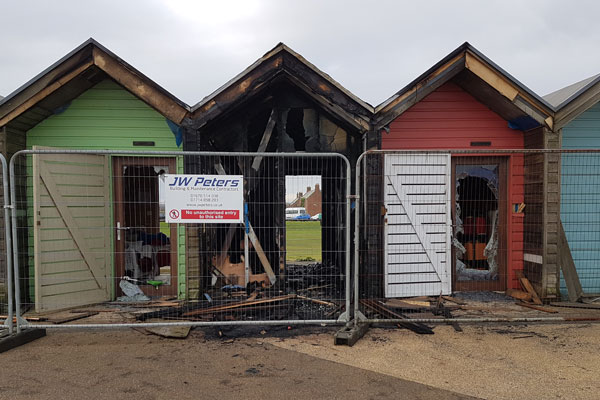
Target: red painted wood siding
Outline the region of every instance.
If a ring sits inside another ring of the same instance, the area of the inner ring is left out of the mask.
[[[522,132],[510,129],[506,121],[459,87],[452,83],[447,83],[410,108],[390,124],[390,134],[382,133],[382,149],[471,149],[471,141],[491,141],[491,147],[478,148],[483,150],[487,148],[500,149],[524,149],[524,138]]]
[[[457,85],[452,83],[446,83],[405,112],[390,124],[388,133],[382,131],[382,149],[394,150],[405,149],[524,149],[524,136],[521,131],[510,129],[506,121]],[[509,181],[508,228],[509,235],[508,252],[509,256],[508,271],[508,287],[518,288],[519,284],[515,276],[515,270],[523,270],[523,214],[513,214],[512,204],[524,202],[524,164],[522,155],[507,155],[509,159],[508,166]],[[473,147],[470,142],[492,142],[490,147]]]

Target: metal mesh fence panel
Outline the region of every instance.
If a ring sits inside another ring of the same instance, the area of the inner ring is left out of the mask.
[[[348,227],[350,172],[348,160],[335,154],[213,153],[189,152],[130,152],[36,150],[19,152],[12,160],[15,229],[14,233],[19,285],[19,314],[29,319],[19,326],[74,327],[110,327],[172,324],[181,325],[341,323],[348,319],[350,234]],[[236,198],[242,207],[229,206]]]
[[[581,292],[584,297],[593,298],[600,298],[600,152],[594,151],[572,151],[561,154],[560,185],[560,206],[561,226],[559,230],[559,249],[563,250],[559,255],[559,260],[565,264],[566,269],[561,275],[560,292],[563,297],[569,297],[573,300],[578,299],[569,295],[569,289]],[[580,284],[567,288],[567,282],[572,285],[567,276],[574,266]]]
[[[596,217],[600,218],[600,204],[597,196],[600,171],[599,152],[494,150],[490,151],[371,151],[363,154],[357,164],[357,186],[360,196],[355,236],[355,311],[362,320],[473,321],[561,320],[562,316],[550,315],[558,312],[544,306],[562,299],[581,300],[589,293],[598,293],[600,268],[597,264],[600,232]],[[575,295],[580,280],[583,288]]]

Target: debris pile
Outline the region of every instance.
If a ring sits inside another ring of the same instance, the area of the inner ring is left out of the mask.
[[[313,320],[335,320],[345,311],[345,295],[343,277],[335,266],[330,266],[320,263],[287,264],[285,276],[281,276],[274,285],[268,286],[263,282],[250,282],[246,287],[235,284],[228,284],[211,288],[197,301],[184,303],[159,309],[136,313],[136,319],[141,322],[153,318],[159,318],[167,320],[218,321]]]

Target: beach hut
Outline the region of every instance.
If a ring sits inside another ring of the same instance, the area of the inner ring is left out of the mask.
[[[580,153],[578,154],[563,154],[561,162],[561,233],[565,238],[565,245],[561,247],[561,259],[566,267],[572,264],[575,268],[576,274],[568,275],[568,268],[561,281],[561,291],[565,296],[568,289],[568,297],[573,301],[578,299],[583,293],[592,294],[600,293],[600,269],[597,264],[600,257],[600,248],[598,240],[600,236],[600,202],[598,198],[598,188],[600,184],[600,153]],[[577,149],[600,149],[600,75],[596,75],[544,96],[547,101],[556,107],[555,126],[560,135],[562,148],[570,150]]]
[[[553,130],[553,107],[469,44],[465,43],[376,108],[370,140],[372,147],[387,150],[422,150],[421,155],[391,155],[383,158],[380,167],[385,214],[368,224],[372,232],[367,231],[369,245],[384,251],[370,256],[363,273],[371,276],[382,274],[381,286],[368,289],[377,294],[393,297],[448,294],[454,291],[504,290],[519,287],[517,275],[523,271],[542,298],[551,299],[557,296],[556,236],[558,220],[558,181],[554,172],[558,167],[559,156],[515,153],[509,150],[558,148],[558,136]],[[458,151],[479,150],[478,154],[426,154],[438,150]]]
[[[152,278],[163,279],[160,294],[186,297],[184,234],[183,229],[164,227],[160,221],[157,175],[161,172],[182,172],[183,162],[176,157],[129,157],[87,154],[75,155],[54,155],[44,154],[17,158],[18,223],[22,292],[25,303],[34,303],[37,312],[110,300],[121,294],[117,281],[132,267],[125,258],[132,251],[128,246],[134,234],[149,250],[161,246],[162,265],[153,272]],[[91,38],[0,101],[0,150],[8,158],[19,150],[51,148],[94,150],[182,150],[178,127],[188,110],[187,106],[147,77]],[[162,237],[160,243],[151,238]]]

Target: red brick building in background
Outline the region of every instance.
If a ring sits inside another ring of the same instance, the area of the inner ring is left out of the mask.
[[[304,194],[300,192],[298,193],[296,198],[287,207],[304,207],[309,215],[313,216],[322,212],[322,197],[320,188],[320,184],[315,184],[314,190],[309,186]]]

